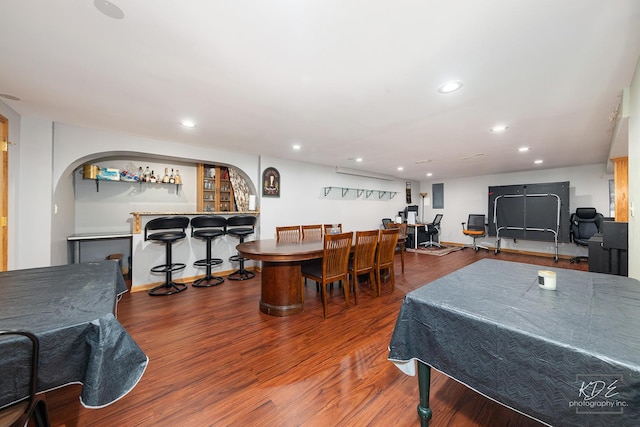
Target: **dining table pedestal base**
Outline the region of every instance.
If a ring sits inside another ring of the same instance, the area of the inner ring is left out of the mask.
[[[283,317],[296,314],[303,311],[303,294],[301,268],[301,261],[281,262],[262,261],[262,287],[261,298],[259,306],[262,312],[269,315]]]

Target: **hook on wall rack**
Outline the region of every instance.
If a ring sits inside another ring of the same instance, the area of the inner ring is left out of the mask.
[[[393,199],[397,193],[396,191],[378,190],[343,187],[339,187],[329,186],[327,187],[322,187],[322,194],[324,198],[330,198],[330,196],[337,195],[336,197],[342,199],[353,199],[374,200],[387,201]]]

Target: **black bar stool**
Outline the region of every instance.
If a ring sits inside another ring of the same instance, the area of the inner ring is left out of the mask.
[[[165,245],[165,263],[151,268],[151,272],[156,273],[165,273],[165,283],[154,288],[149,291],[149,295],[156,296],[171,295],[182,291],[188,288],[186,284],[172,282],[172,272],[183,270],[187,265],[183,263],[173,263],[172,258],[172,247],[173,243],[186,237],[185,229],[189,226],[189,217],[179,216],[173,216],[171,217],[163,217],[150,220],[145,227],[145,241],[149,240]],[[162,230],[151,234],[147,231]]]
[[[243,243],[246,236],[254,233],[256,218],[255,216],[247,215],[238,215],[227,218],[227,234],[239,238],[239,242]],[[238,254],[228,258],[232,262],[239,262],[239,269],[226,277],[230,280],[247,280],[255,277],[255,273],[245,269],[244,264],[245,258]]]
[[[195,261],[193,266],[200,267],[206,267],[206,272],[205,277],[195,280],[191,285],[195,287],[207,287],[219,285],[224,282],[224,278],[212,275],[211,271],[212,267],[224,263],[221,258],[211,258],[212,246],[212,240],[224,235],[226,232],[227,219],[221,216],[205,216],[192,217],[191,222],[191,236],[206,240],[206,258]]]

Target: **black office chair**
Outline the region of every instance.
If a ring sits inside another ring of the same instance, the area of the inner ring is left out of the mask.
[[[226,234],[227,219],[225,217],[213,215],[207,215],[191,218],[191,236],[202,239],[206,241],[206,258],[195,261],[193,266],[206,268],[206,272],[205,276],[196,280],[192,284],[193,287],[207,287],[219,285],[224,282],[224,278],[212,275],[212,267],[223,263],[223,259],[219,258],[212,258],[212,242],[213,240]]]
[[[153,296],[162,296],[174,294],[183,291],[187,288],[186,284],[173,282],[171,273],[182,270],[187,266],[183,263],[173,263],[172,258],[172,249],[173,243],[186,237],[185,229],[188,227],[190,221],[188,217],[180,216],[171,216],[153,219],[146,223],[144,241],[150,240],[165,245],[165,263],[151,268],[151,272],[156,273],[165,273],[165,283],[155,287],[148,292]],[[147,231],[153,231],[160,230],[149,235]]]
[[[570,234],[571,239],[577,246],[588,247],[588,240],[595,234],[601,232],[602,229],[603,215],[597,212],[595,208],[589,207],[583,207],[581,208],[577,208],[575,213],[572,214],[570,219],[571,223]],[[587,260],[588,256],[577,256],[570,259],[570,263],[578,263],[582,260]]]
[[[33,419],[37,427],[49,427],[50,425],[46,403],[44,399],[37,392],[38,361],[39,345],[38,339],[34,334],[24,331],[0,331],[0,339],[14,341],[12,344],[13,348],[7,348],[10,346],[3,346],[3,355],[20,355],[24,354],[25,360],[30,359],[29,363],[22,363],[8,370],[8,373],[15,374],[17,378],[25,378],[24,385],[24,389],[28,389],[28,396],[24,399],[0,410],[0,426],[23,427],[29,425],[29,421]],[[19,336],[28,338],[31,342],[25,349],[26,340],[19,338]]]
[[[238,238],[240,243],[244,243],[244,238],[249,235],[254,233],[256,218],[255,216],[247,215],[238,215],[227,218],[227,234]],[[239,269],[227,276],[228,280],[247,280],[255,277],[255,273],[251,271],[246,270],[244,264],[245,258],[238,254],[228,258],[232,262],[239,262]]]
[[[485,237],[486,233],[485,214],[470,214],[466,223],[462,222],[463,234],[469,236],[473,238],[473,244],[470,246],[464,246],[463,249],[465,249],[468,247],[472,247],[476,252],[480,249],[488,250],[487,246],[477,244],[476,239],[478,238]]]
[[[426,229],[426,233],[429,239],[428,241],[420,244],[426,247],[434,246],[439,247],[443,246],[439,242],[433,241],[433,236],[438,235],[440,226],[441,220],[443,216],[442,214],[436,214],[436,215],[432,223],[427,224]]]

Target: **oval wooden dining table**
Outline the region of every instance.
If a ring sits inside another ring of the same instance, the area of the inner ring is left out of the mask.
[[[302,240],[294,242],[278,241],[274,239],[268,239],[245,242],[237,245],[236,249],[241,256],[255,260],[262,261],[260,310],[266,314],[283,317],[303,312],[303,296],[301,267],[303,262],[312,259],[323,258],[323,240]]]
[[[273,239],[244,242],[236,246],[238,253],[245,258],[262,261],[261,284],[261,299],[259,305],[261,311],[266,314],[281,317],[293,315],[303,311],[304,294],[303,293],[301,267],[304,261],[321,258],[323,254],[323,240],[278,241]],[[402,243],[406,240],[406,236],[401,235],[398,242]],[[404,260],[402,256],[402,264]]]

